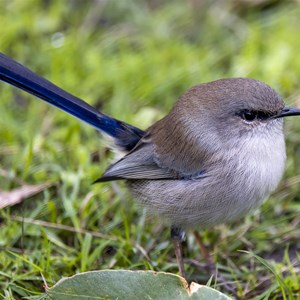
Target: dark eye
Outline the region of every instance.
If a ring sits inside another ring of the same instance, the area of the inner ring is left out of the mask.
[[[256,111],[250,111],[246,110],[241,113],[241,118],[245,120],[246,121],[251,122],[256,120],[258,116],[258,112]]]

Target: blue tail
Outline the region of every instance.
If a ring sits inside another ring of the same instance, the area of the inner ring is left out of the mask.
[[[144,134],[145,132],[131,125],[108,116],[100,112],[82,100],[61,89],[52,83],[23,66],[12,59],[1,53],[0,54],[0,80],[4,81],[29,93],[59,108],[100,130],[114,138],[115,144],[123,150],[130,151],[137,143]]]

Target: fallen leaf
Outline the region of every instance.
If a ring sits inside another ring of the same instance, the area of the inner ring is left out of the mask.
[[[101,299],[107,299],[138,300],[142,299],[179,300],[231,300],[233,299],[212,288],[207,286],[200,285],[194,282],[189,286],[186,280],[179,276],[170,273],[147,271],[111,270],[103,270],[99,271],[93,271],[84,273],[80,273],[68,278],[63,278],[52,287],[46,287],[46,294],[53,300],[61,300],[70,299],[74,300]]]
[[[44,190],[52,185],[53,184],[47,183],[42,183],[44,184],[34,185],[24,185],[8,192],[6,191],[0,191],[0,209],[4,208],[8,206],[12,206],[22,202],[24,200]]]

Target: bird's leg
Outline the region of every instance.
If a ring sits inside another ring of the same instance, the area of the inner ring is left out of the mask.
[[[215,269],[215,265],[210,255],[208,250],[207,249],[204,244],[201,236],[199,232],[195,230],[194,229],[193,233],[195,237],[196,241],[200,248],[201,254],[204,259],[207,260],[207,261],[209,265],[209,270],[212,271]]]
[[[224,278],[222,274],[217,274],[217,269],[215,264],[203,242],[202,238],[199,232],[195,230],[193,233],[195,237],[196,241],[200,248],[200,251],[203,258],[208,262],[208,266],[207,271],[211,274],[218,278],[219,283],[220,283],[230,292],[237,298],[236,289],[234,285]]]
[[[184,267],[182,251],[182,242],[183,242],[185,237],[185,233],[182,229],[178,227],[172,226],[171,229],[171,238],[174,245],[176,258],[178,264],[180,275],[184,278],[186,278]]]

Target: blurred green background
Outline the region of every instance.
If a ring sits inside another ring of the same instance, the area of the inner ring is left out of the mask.
[[[83,1],[10,0],[0,2],[0,50],[68,91],[90,103],[106,113],[144,129],[167,113],[180,95],[193,85],[226,77],[249,77],[261,80],[270,85],[282,95],[288,105],[300,106],[300,37],[300,7],[297,1],[260,0],[212,1],[107,0]],[[0,299],[38,298],[43,291],[42,274],[50,287],[62,277],[89,270],[108,269],[150,269],[176,273],[177,269],[168,229],[157,220],[148,218],[126,191],[121,183],[90,185],[101,174],[115,156],[108,150],[107,143],[95,130],[35,98],[2,83],[0,87],[0,190],[8,192],[28,184],[51,183],[50,187],[17,205],[0,210],[0,291]],[[299,257],[300,223],[299,183],[300,179],[300,121],[296,118],[286,122],[288,160],[286,174],[278,190],[261,209],[237,223],[202,231],[203,237],[219,267],[219,273],[235,286],[237,295],[243,299],[299,299],[300,289],[299,283],[300,271]],[[188,236],[185,251],[189,279],[206,284],[210,276],[204,269],[205,263],[192,236]],[[230,294],[218,281],[213,280],[211,285]],[[264,261],[237,250],[245,250],[260,256]]]

